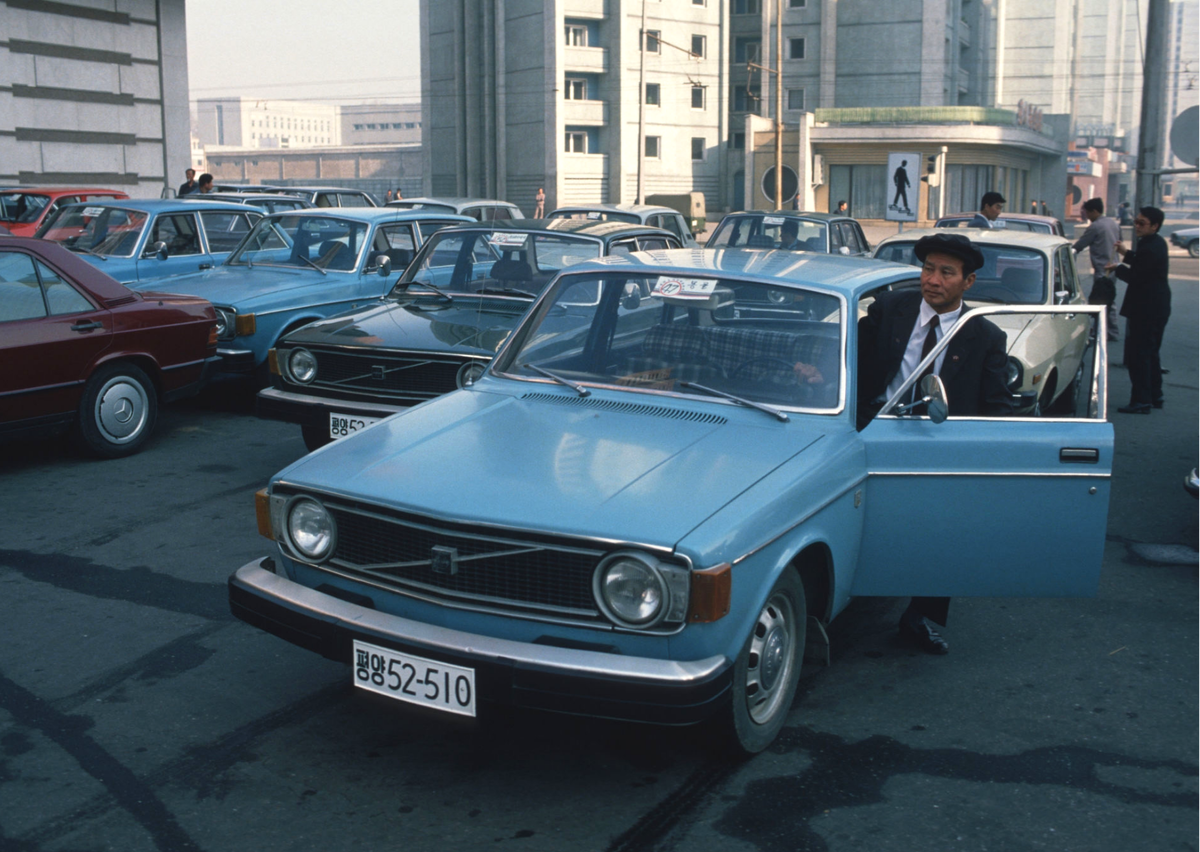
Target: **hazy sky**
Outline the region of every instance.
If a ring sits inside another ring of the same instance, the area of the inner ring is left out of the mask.
[[[239,95],[251,97],[312,100],[340,103],[360,103],[365,101],[414,102],[420,98],[420,65],[418,0],[186,0],[189,87],[191,99]]]

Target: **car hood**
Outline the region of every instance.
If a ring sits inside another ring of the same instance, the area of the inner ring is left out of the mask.
[[[369,307],[313,323],[287,336],[288,344],[338,346],[364,346],[494,355],[528,308],[528,303],[473,297],[456,296],[451,304],[432,296],[416,299],[386,300],[373,303]]]
[[[313,275],[320,276],[319,272],[307,270],[257,266],[251,269],[244,266],[230,267],[219,266],[214,269],[161,279],[153,279],[129,285],[132,289],[166,291],[199,296],[208,300],[216,305],[229,306],[245,305],[257,296],[276,292],[280,290],[306,283],[311,283]]]
[[[670,406],[621,394],[583,398],[533,383],[522,395],[507,395],[475,389],[453,393],[376,424],[353,437],[337,441],[284,469],[278,478],[291,485],[447,520],[671,548],[693,529],[764,476],[823,437],[822,424],[801,416],[783,424],[762,412],[704,404]]]

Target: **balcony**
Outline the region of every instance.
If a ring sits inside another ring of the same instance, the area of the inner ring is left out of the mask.
[[[564,100],[562,108],[564,123],[568,125],[591,126],[601,126],[608,123],[608,103],[601,100]]]
[[[958,23],[958,39],[961,47],[968,47],[971,43],[971,29],[966,20],[960,19]]]
[[[965,94],[969,92],[970,86],[970,75],[968,70],[960,68],[957,73],[957,87],[959,94]]]
[[[606,178],[608,173],[608,156],[605,154],[559,153],[559,167],[561,172],[575,178]]]
[[[608,48],[591,47],[565,46],[563,53],[564,70],[568,72],[587,73],[605,73],[608,69]]]
[[[605,0],[566,0],[562,4],[564,17],[569,18],[602,19],[605,17]]]

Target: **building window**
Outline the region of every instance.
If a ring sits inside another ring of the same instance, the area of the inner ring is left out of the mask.
[[[588,46],[588,34],[586,26],[571,24],[565,24],[566,46]]]
[[[788,58],[792,60],[801,60],[805,58],[805,38],[788,38],[789,50]]]
[[[757,38],[743,38],[735,38],[735,62],[739,63],[752,62],[756,63],[760,61],[761,49],[761,39]]]
[[[661,157],[661,137],[657,136],[645,136],[645,157],[657,159]]]
[[[730,135],[729,148],[735,150],[741,150],[745,148],[745,132],[737,132]]]
[[[587,135],[585,131],[567,131],[565,135],[565,151],[568,153],[588,153],[587,146]]]
[[[645,51],[653,53],[661,53],[661,31],[657,30],[645,30]]]
[[[691,56],[702,58],[706,55],[706,37],[703,35],[693,35],[691,38]]]
[[[706,0],[692,0],[692,4],[698,6],[702,6],[706,5]]]
[[[734,0],[732,10],[733,14],[759,14],[761,10],[761,4],[760,0]]]
[[[702,110],[705,109],[705,97],[706,91],[704,86],[693,86],[691,89],[691,105],[692,109]]]
[[[702,161],[705,159],[706,145],[706,140],[702,137],[693,137],[691,140],[691,159],[694,161]]]
[[[565,96],[567,100],[587,100],[587,80],[579,78],[567,78]]]
[[[806,0],[788,0],[788,8],[796,9],[797,8],[806,8]]]
[[[645,104],[653,106],[657,106],[661,105],[660,88],[660,84],[656,83],[647,83],[645,87],[646,88],[645,97]]]
[[[805,91],[802,87],[798,89],[787,89],[787,110],[804,110]]]
[[[747,90],[745,86],[740,86],[734,89],[733,96],[733,112],[750,112],[756,110],[760,92],[756,89]]]

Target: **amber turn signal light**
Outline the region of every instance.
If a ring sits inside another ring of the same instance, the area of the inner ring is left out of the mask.
[[[690,602],[687,619],[689,623],[715,622],[730,612],[731,586],[731,564],[725,563],[708,569],[693,571],[691,575]]]
[[[266,488],[258,490],[255,494],[255,506],[258,531],[261,535],[274,541],[273,527],[272,527],[270,511],[270,497]]]
[[[210,328],[207,343],[208,347],[215,347],[218,343],[218,333],[216,324],[214,323]]]
[[[281,375],[278,360],[277,350],[275,348],[271,348],[268,353],[268,365],[270,374],[278,376]]]
[[[235,334],[238,336],[246,336],[253,335],[256,330],[256,319],[254,313],[248,314],[240,314],[236,317],[235,324]]]

